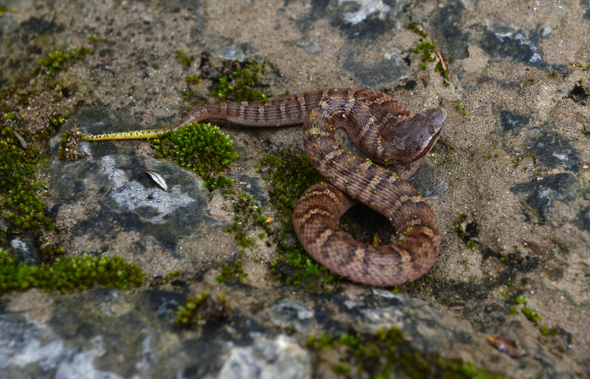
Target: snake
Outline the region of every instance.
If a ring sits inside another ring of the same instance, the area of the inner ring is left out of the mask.
[[[439,255],[441,238],[439,225],[435,213],[425,200],[407,181],[415,172],[441,135],[447,114],[443,108],[432,108],[413,114],[410,109],[384,92],[366,89],[348,89],[338,88],[299,94],[262,102],[225,102],[202,105],[194,109],[173,126],[166,128],[81,136],[88,140],[106,140],[152,138],[190,123],[208,120],[223,120],[237,125],[257,127],[274,127],[303,125],[303,147],[310,160],[325,180],[315,184],[305,191],[296,204],[292,219],[295,232],[300,242],[311,257],[332,272],[353,282],[370,286],[385,287],[397,286],[417,279],[429,271]],[[340,217],[358,201],[380,213],[389,220],[396,232],[390,243],[379,245],[361,243],[342,230],[338,224]],[[344,130],[351,141],[365,157],[354,154],[342,147],[335,136],[338,129]]]

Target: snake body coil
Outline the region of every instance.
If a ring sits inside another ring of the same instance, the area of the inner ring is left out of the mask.
[[[84,136],[83,138],[93,140],[136,138],[147,138],[192,122],[207,120],[225,120],[239,125],[269,127],[304,124],[303,147],[317,169],[325,178],[327,182],[316,184],[308,189],[299,200],[293,215],[295,232],[308,254],[331,271],[352,281],[372,286],[390,286],[402,284],[424,275],[432,266],[440,250],[440,231],[435,214],[422,197],[405,181],[416,171],[422,159],[430,150],[440,135],[447,114],[442,108],[434,108],[412,115],[408,108],[382,92],[367,90],[334,89],[301,94],[264,103],[222,103],[205,105],[197,108],[182,119],[176,126],[166,129]],[[388,245],[376,246],[359,243],[339,228],[338,221],[341,215],[358,201],[386,216],[397,232],[396,240]],[[335,138],[335,129],[344,129],[356,147],[369,158],[365,160],[343,149]]]

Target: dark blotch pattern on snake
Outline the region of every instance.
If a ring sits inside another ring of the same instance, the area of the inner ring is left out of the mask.
[[[301,94],[264,103],[222,103],[205,105],[195,109],[174,126],[165,130],[149,130],[82,137],[90,140],[144,138],[194,122],[206,120],[225,120],[239,125],[269,127],[304,124],[303,142],[305,151],[317,169],[325,178],[327,182],[316,184],[307,190],[299,200],[293,215],[293,223],[298,238],[310,256],[333,272],[355,282],[376,286],[390,286],[399,285],[423,276],[432,266],[440,250],[440,230],[435,214],[422,197],[405,181],[417,170],[423,157],[428,153],[441,134],[446,112],[440,108],[434,108],[412,115],[408,108],[384,93],[370,90],[334,89]],[[388,218],[397,232],[395,241],[387,245],[374,246],[361,243],[353,239],[338,227],[338,219],[358,201],[365,204]],[[353,144],[370,159],[363,159],[343,149],[335,138],[335,129],[345,129]]]

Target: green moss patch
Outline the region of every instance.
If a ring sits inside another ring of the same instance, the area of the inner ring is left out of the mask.
[[[261,216],[264,209],[258,202],[254,200],[252,195],[239,194],[234,201],[233,206],[234,217],[233,218],[234,223],[225,230],[228,232],[235,232],[235,236],[238,246],[245,248],[251,248],[253,243],[246,235],[246,230],[250,225],[259,226],[263,228],[267,234],[272,233],[272,229],[267,221],[266,217]]]
[[[332,368],[335,373],[343,374],[350,378],[367,373],[373,378],[407,377],[412,378],[499,378],[499,376],[490,374],[483,370],[475,368],[473,364],[459,359],[446,359],[434,354],[425,354],[416,350],[397,328],[393,327],[386,330],[381,330],[374,334],[343,334],[336,338],[326,333],[319,337],[311,334],[306,345],[317,352],[320,362],[327,356],[333,361],[334,354],[327,354],[328,350],[335,349],[339,351],[339,362],[333,363]]]
[[[222,172],[228,168],[231,163],[237,160],[239,156],[234,149],[232,140],[217,127],[207,123],[191,123],[180,128],[173,132],[166,133],[151,141],[152,145],[156,150],[158,159],[170,157],[178,164],[195,172],[204,179],[204,183],[210,191],[220,188],[228,187],[233,184],[233,180],[228,179]]]
[[[62,51],[55,51],[42,58],[38,65],[33,70],[33,75],[37,75],[41,73],[54,77],[57,72],[68,67],[74,62],[76,61],[85,59],[86,55],[91,53],[90,49],[86,47],[79,47],[70,49]]]
[[[306,284],[310,289],[319,283],[328,283],[338,281],[339,277],[331,273],[323,266],[315,262],[306,252],[295,236],[292,221],[293,212],[299,198],[308,187],[322,179],[321,175],[316,170],[307,156],[303,153],[284,152],[276,155],[269,155],[261,161],[261,171],[265,180],[269,181],[270,187],[269,193],[271,202],[277,211],[277,220],[282,226],[269,233],[272,239],[277,245],[277,250],[280,258],[273,263],[271,269],[273,273],[282,278],[289,284],[296,285]]]
[[[39,162],[39,152],[34,146],[27,144],[25,150],[17,135],[10,126],[5,126],[0,133],[0,198],[3,203],[3,216],[14,229],[24,230],[33,229],[37,235],[41,235],[43,230],[53,230],[54,226],[51,219],[45,213],[46,207],[39,194],[39,190],[44,184],[33,179]]]
[[[222,101],[231,101],[235,102],[252,101],[268,101],[267,95],[261,90],[255,90],[263,86],[261,79],[267,71],[264,63],[260,64],[254,61],[250,61],[243,63],[236,61],[231,62],[227,62],[222,68],[220,72],[221,76],[217,85],[217,90],[210,93],[210,96],[216,97]]]
[[[39,288],[49,291],[59,291],[63,292],[78,289],[83,289],[98,285],[122,289],[129,289],[143,284],[145,276],[137,264],[131,264],[124,262],[120,256],[110,257],[105,256],[95,257],[88,255],[84,255],[72,258],[68,257],[55,260],[53,264],[43,264],[37,266],[18,263],[12,255],[4,250],[0,250],[0,294],[19,289]]]
[[[175,323],[185,327],[190,327],[195,325],[202,326],[210,319],[230,319],[233,309],[229,303],[228,299],[223,294],[211,295],[209,291],[205,291],[187,299],[186,304],[178,307]]]

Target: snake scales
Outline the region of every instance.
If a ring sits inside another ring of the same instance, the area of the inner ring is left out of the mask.
[[[416,171],[422,159],[430,150],[441,134],[446,112],[439,107],[420,112],[413,116],[407,107],[381,92],[369,90],[333,89],[306,93],[262,103],[220,103],[200,106],[183,118],[176,126],[166,129],[83,136],[91,140],[147,138],[192,122],[207,120],[225,120],[235,124],[248,126],[269,127],[304,124],[303,147],[314,165],[327,181],[313,185],[299,199],[293,217],[294,230],[306,251],[318,262],[333,272],[355,282],[376,286],[390,286],[402,284],[420,277],[432,267],[440,248],[440,231],[435,214],[422,197],[405,181]],[[338,221],[341,215],[358,201],[386,216],[397,232],[396,240],[388,245],[373,246],[358,242],[339,228]],[[335,139],[335,129],[344,129],[357,148],[370,159],[365,160],[344,150]]]

